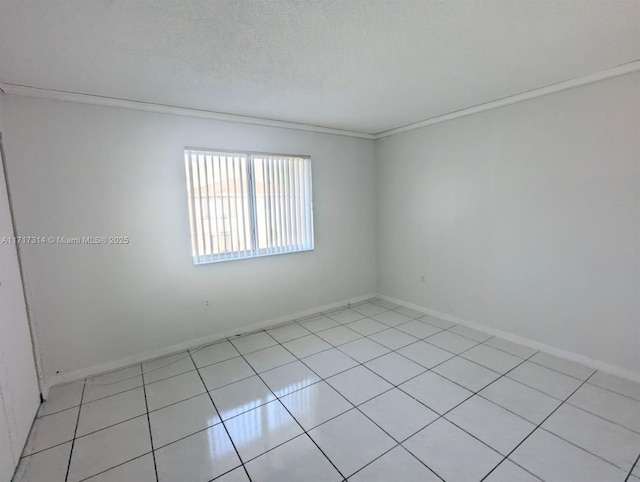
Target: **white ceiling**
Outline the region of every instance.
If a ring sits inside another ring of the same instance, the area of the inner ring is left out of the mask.
[[[482,103],[603,70],[640,58],[640,0],[527,0],[280,0],[154,0],[0,0],[0,81],[7,83],[309,124],[370,133],[377,133]]]

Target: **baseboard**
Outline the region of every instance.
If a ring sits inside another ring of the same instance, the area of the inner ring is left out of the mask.
[[[46,399],[50,388],[56,385],[81,380],[87,377],[127,367],[137,363],[164,356],[180,351],[216,342],[231,337],[272,328],[282,324],[323,312],[334,310],[361,302],[376,297],[375,293],[369,294],[336,302],[268,320],[263,321],[235,329],[209,335],[162,348],[123,358],[106,363],[72,371],[54,376],[47,380],[45,384],[46,392],[42,395]]]
[[[512,342],[562,358],[582,364],[588,367],[636,382],[640,384],[640,373],[634,372],[625,368],[614,365],[554,346],[539,342],[507,332],[476,322],[459,318],[449,314],[441,312],[396,298],[377,293],[378,298],[440,318],[444,320],[459,324],[482,331],[493,336],[499,337]]]

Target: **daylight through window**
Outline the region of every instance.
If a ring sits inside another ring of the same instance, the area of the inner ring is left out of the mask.
[[[229,260],[310,250],[314,249],[311,169],[310,157],[283,155],[218,151],[186,148],[184,152],[193,260],[195,265]]]

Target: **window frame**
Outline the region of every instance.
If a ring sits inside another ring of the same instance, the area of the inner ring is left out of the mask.
[[[192,176],[192,166],[188,167],[186,173],[186,181],[188,204],[187,209],[189,213],[189,233],[193,265],[196,266],[285,254],[301,253],[315,250],[315,240],[314,217],[312,160],[311,155],[271,153],[273,152],[220,149],[185,146],[182,150],[186,168],[187,162],[186,156],[189,151],[203,153],[237,156],[246,158],[246,170],[243,174],[247,181],[247,192],[249,219],[249,229],[252,248],[218,253],[204,254],[198,255],[198,241],[194,240],[195,220],[196,212],[191,203],[195,203],[195,195]],[[255,186],[256,178],[254,157],[274,157],[303,159],[309,161],[308,178],[302,178],[307,185],[304,195],[308,197],[308,206],[305,204],[301,206],[301,214],[304,209],[309,219],[308,226],[307,243],[301,248],[293,249],[298,243],[290,243],[286,246],[259,248],[257,195]],[[200,211],[200,223],[206,222],[205,213]],[[219,228],[217,218],[213,224],[208,220],[210,225]],[[194,162],[190,158],[189,163]],[[208,201],[211,196],[207,196]]]

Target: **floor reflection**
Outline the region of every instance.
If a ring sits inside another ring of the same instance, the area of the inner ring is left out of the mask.
[[[227,418],[225,423],[232,434],[233,440],[237,447],[245,446],[261,439],[268,439],[271,434],[281,431],[292,425],[298,425],[295,421],[283,407],[279,401],[264,397],[259,397],[225,411],[225,414],[239,414],[232,418]],[[286,386],[286,393],[295,393],[299,399],[295,401],[302,406],[313,406],[309,404],[313,390],[300,390],[309,384],[305,380]],[[222,447],[226,442],[212,433],[209,443],[211,453],[220,453]]]

